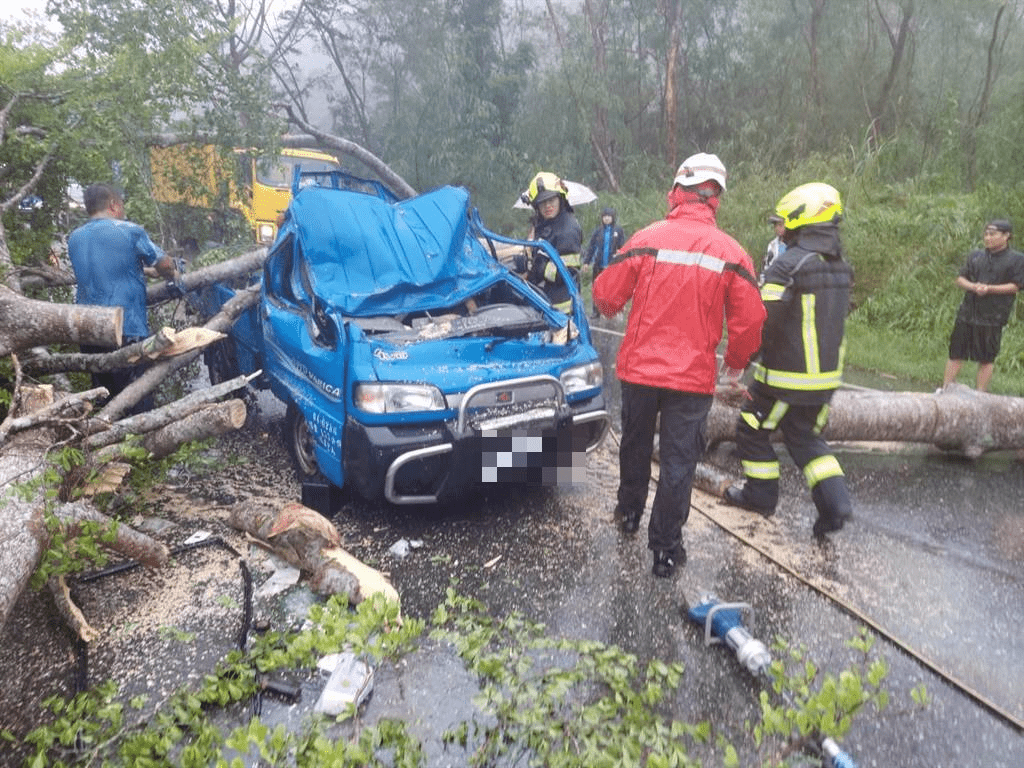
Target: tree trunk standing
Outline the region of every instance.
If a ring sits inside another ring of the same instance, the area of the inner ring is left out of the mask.
[[[875,1],[876,11],[886,32],[892,52],[888,71],[871,109],[869,124],[876,148],[881,146],[881,134],[890,132],[894,128],[896,122],[894,93],[896,80],[904,58],[910,37],[914,8],[914,0],[903,0],[900,6],[901,18],[898,31],[894,33],[892,28],[885,16],[878,0]]]
[[[669,43],[666,55],[666,63],[664,93],[665,127],[665,139],[669,165],[674,169],[678,163],[678,134],[677,116],[678,108],[675,83],[677,63],[680,55],[680,28],[682,13],[682,0],[672,0],[662,4],[662,13],[669,31]]]
[[[978,101],[974,111],[973,119],[969,120],[961,144],[965,156],[968,188],[974,190],[977,170],[977,134],[988,111],[990,97],[997,75],[997,59],[1002,52],[1007,33],[1000,39],[1000,22],[1007,5],[1004,1],[999,7],[996,13],[987,52],[986,71]]]
[[[824,117],[820,68],[819,63],[820,27],[827,0],[809,0],[811,11],[810,17],[804,33],[809,55],[809,74],[811,103],[808,108],[813,114],[819,116],[819,124]],[[801,144],[806,148],[807,137],[803,137]],[[804,132],[808,126],[807,121],[802,123]],[[817,131],[820,125],[814,125],[812,130]]]
[[[973,459],[988,451],[1024,449],[1024,399],[981,393],[962,385],[951,384],[938,394],[843,389],[836,392],[830,405],[829,422],[822,436],[831,441],[906,442],[924,443],[960,452]],[[710,445],[734,439],[739,410],[716,399],[708,419],[707,437]]]
[[[577,114],[580,126],[586,126],[589,142],[597,160],[604,174],[609,187],[614,192],[619,192],[620,188],[616,176],[609,160],[609,148],[601,143],[583,108],[579,94],[574,85],[571,77],[566,77],[566,85],[572,98]],[[551,0],[545,0],[548,15],[558,43],[563,71],[565,70],[565,62],[564,53],[567,49],[559,22],[559,17],[556,13]]]

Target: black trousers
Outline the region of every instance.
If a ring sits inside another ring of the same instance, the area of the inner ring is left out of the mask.
[[[829,404],[798,405],[778,400],[773,392],[759,382],[755,382],[750,388],[751,399],[743,406],[736,432],[737,453],[742,463],[745,476],[744,497],[750,503],[763,508],[775,508],[779,494],[779,465],[777,455],[771,443],[771,434],[780,428],[787,449],[796,464],[803,472],[820,517],[832,522],[851,513],[851,504],[842,469],[827,443],[820,435],[827,422]]]
[[[659,452],[660,474],[648,528],[648,547],[653,550],[669,550],[681,544],[681,530],[689,515],[692,485],[695,469],[706,448],[706,419],[714,397],[634,384],[622,381],[622,435],[619,455],[620,481],[618,492],[619,509],[622,514],[640,516],[645,507],[650,479],[654,436],[660,414],[660,433]]]

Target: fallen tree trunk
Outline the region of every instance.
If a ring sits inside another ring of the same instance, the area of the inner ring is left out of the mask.
[[[25,485],[39,476],[46,468],[45,456],[53,441],[52,435],[40,439],[40,433],[32,433],[32,439],[6,446],[0,466],[0,486],[5,492],[4,504],[0,508],[0,628],[4,625],[11,610],[30,579],[57,529],[48,526],[42,492],[26,499],[11,490],[15,484]],[[86,520],[115,528],[115,540],[105,546],[151,567],[157,567],[166,563],[168,556],[166,547],[149,537],[114,521],[83,502],[55,505],[53,513],[61,531],[72,538]]]
[[[220,282],[226,282],[246,276],[262,267],[267,257],[267,248],[262,247],[236,257],[219,263],[186,272],[181,276],[177,286],[171,287],[165,282],[155,282],[147,285],[147,305],[179,297],[178,287],[188,291],[193,291]]]
[[[119,442],[134,434],[144,434],[164,427],[178,420],[183,419],[206,405],[243,387],[261,372],[257,372],[247,376],[243,375],[222,383],[193,392],[173,402],[150,411],[125,418],[112,424],[96,419],[89,422],[87,428],[90,433],[84,442],[85,447],[95,449]]]
[[[109,421],[116,421],[126,413],[140,400],[153,390],[171,373],[188,364],[200,354],[202,350],[194,350],[151,366],[147,371],[106,404],[98,416]],[[221,311],[207,322],[203,327],[210,330],[226,333],[241,313],[256,303],[259,298],[259,286],[254,286],[237,293],[222,306]]]
[[[844,388],[837,391],[832,399],[828,425],[822,435],[830,441],[912,442],[931,444],[947,450],[954,450],[974,459],[988,451],[1024,449],[1024,399],[978,392],[968,387],[953,383],[939,393],[893,392]],[[710,445],[734,439],[739,409],[716,398],[707,422],[707,438]]]
[[[204,406],[179,419],[174,419],[165,426],[146,433],[139,444],[155,459],[166,457],[186,443],[202,440],[236,430],[243,426],[246,418],[246,407],[243,401],[237,398]],[[123,451],[122,444],[109,445],[98,452],[99,457],[105,459],[118,459]]]
[[[398,601],[397,591],[381,573],[362,563],[340,548],[340,536],[331,522],[318,513],[298,503],[290,503],[281,508],[260,508],[251,504],[237,505],[231,512],[229,524],[263,541],[276,553],[307,575],[311,588],[319,594],[345,594],[351,603],[357,603],[376,593],[380,593],[390,600]]]
[[[0,357],[32,347],[54,343],[83,343],[114,348],[120,346],[122,338],[123,309],[119,307],[102,307],[54,303],[29,299],[0,284]]]

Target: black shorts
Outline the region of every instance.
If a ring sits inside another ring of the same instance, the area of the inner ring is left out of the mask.
[[[949,344],[949,358],[953,360],[965,360],[974,361],[985,364],[993,362],[1000,351],[1002,330],[1002,326],[987,325],[978,325],[957,321],[952,332]]]

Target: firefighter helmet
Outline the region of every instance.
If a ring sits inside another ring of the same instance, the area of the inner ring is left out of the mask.
[[[682,163],[677,170],[674,183],[685,187],[696,186],[710,180],[716,181],[723,192],[726,188],[727,173],[723,163],[715,154],[699,153],[691,156]]]
[[[837,190],[830,185],[819,182],[812,182],[797,187],[780,199],[776,206],[776,214],[782,218],[786,229],[791,230],[812,224],[838,222],[843,212],[840,196]]]
[[[528,189],[522,196],[523,202],[535,207],[544,201],[561,194],[568,201],[568,188],[559,176],[550,172],[540,172],[532,179]]]

